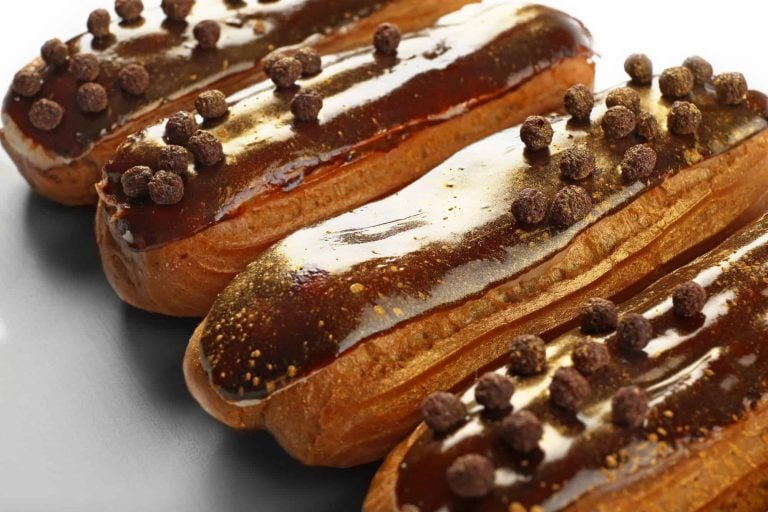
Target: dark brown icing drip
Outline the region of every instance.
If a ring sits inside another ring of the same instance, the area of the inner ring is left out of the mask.
[[[143,18],[133,23],[115,22],[111,24],[111,36],[97,40],[87,33],[67,42],[71,56],[80,53],[93,53],[99,58],[101,70],[97,81],[108,90],[109,108],[104,113],[92,114],[81,112],[76,99],[79,84],[67,70],[67,65],[56,68],[48,66],[42,70],[43,86],[39,93],[30,99],[8,92],[2,109],[23,132],[46,149],[67,158],[77,158],[90,150],[91,145],[119,126],[123,125],[157,104],[194,90],[204,88],[207,83],[256,67],[261,58],[276,48],[299,43],[314,34],[347,23],[357,15],[366,15],[389,0],[340,0],[332,2],[321,0],[283,0],[269,4],[216,0],[198,0],[186,22],[169,21],[159,8],[144,11]],[[64,120],[56,129],[50,132],[42,132],[31,125],[28,115],[31,105],[39,98],[53,99],[65,108]],[[150,76],[150,87],[142,96],[131,96],[120,89],[117,76],[121,68],[132,63],[144,64]],[[222,33],[217,49],[199,49],[192,32],[197,22],[207,19],[219,20]],[[261,35],[254,31],[255,23],[263,23],[266,31]]]
[[[654,87],[636,86],[643,108],[658,118],[662,134],[651,144],[658,154],[657,168],[646,183],[625,184],[616,168],[628,146],[643,142],[634,136],[608,143],[602,136],[599,121],[605,108],[601,95],[590,124],[577,124],[565,118],[552,119],[555,133],[551,155],[578,142],[588,145],[596,155],[597,171],[581,183],[590,193],[595,206],[588,218],[563,231],[545,223],[525,228],[515,225],[509,206],[519,190],[534,186],[551,198],[564,183],[548,152],[532,155],[523,152],[517,128],[506,130],[466,148],[399,193],[289,236],[250,265],[220,296],[209,315],[201,342],[213,383],[222,395],[233,400],[264,397],[269,392],[330,362],[340,354],[373,335],[387,331],[429,312],[477,297],[496,284],[509,281],[555,255],[580,232],[676,172],[700,160],[727,150],[768,126],[765,119],[748,106],[725,107],[717,103],[712,88],[698,88],[689,99],[700,107],[704,118],[696,137],[669,135],[665,121],[670,105]],[[751,100],[763,106],[765,97],[753,92]]]
[[[674,462],[675,455],[695,448],[697,442],[708,439],[711,431],[736,423],[768,392],[768,347],[765,343],[768,329],[768,215],[731,238],[715,250],[661,280],[622,307],[622,313],[641,313],[653,323],[655,336],[643,352],[630,355],[616,347],[615,336],[594,339],[608,344],[613,362],[589,378],[593,395],[577,416],[555,409],[545,397],[549,375],[532,379],[517,379],[513,406],[536,413],[545,425],[545,435],[539,450],[526,457],[503,446],[499,438],[496,420],[487,417],[473,401],[471,388],[464,396],[472,411],[469,424],[442,438],[426,430],[403,459],[397,482],[398,504],[414,503],[423,512],[440,510],[507,511],[510,504],[517,502],[527,508],[539,505],[544,511],[561,510],[589,492],[608,492],[664,469],[666,461]],[[445,482],[443,473],[455,458],[468,452],[489,455],[496,466],[496,487],[492,494],[474,502],[453,497]],[[619,387],[633,382],[648,392],[652,407],[644,425],[633,430],[612,425],[610,418],[610,398]],[[675,286],[692,278],[707,289],[708,300],[701,314],[683,320],[672,312],[671,296]],[[550,370],[568,362],[570,350],[583,335],[576,330],[552,341],[548,346]]]
[[[308,178],[321,179],[348,163],[391,148],[426,125],[438,123],[476,105],[506,93],[536,73],[569,56],[588,54],[589,36],[579,23],[562,13],[541,7],[520,7],[514,2],[484,1],[443,17],[431,28],[405,35],[394,57],[375,54],[372,47],[325,58],[322,74],[298,83],[319,92],[324,100],[318,123],[295,123],[288,106],[297,88],[275,92],[272,82],[260,84],[239,96],[226,121],[208,128],[223,142],[227,161],[187,177],[185,199],[173,207],[158,207],[148,202],[127,201],[118,184],[121,173],[135,165],[155,166],[162,139],[162,124],[149,128],[126,142],[106,170],[107,180],[101,195],[132,247],[139,250],[155,247],[170,241],[184,239],[230,215],[237,215],[237,208],[248,200],[267,200],[274,194],[288,193]]]

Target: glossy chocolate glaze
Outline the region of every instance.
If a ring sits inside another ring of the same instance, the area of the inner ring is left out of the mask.
[[[620,308],[623,313],[641,313],[653,323],[654,337],[642,352],[629,354],[617,348],[614,335],[591,338],[608,345],[613,359],[610,365],[589,378],[593,395],[577,415],[559,410],[547,401],[547,388],[552,374],[559,366],[571,364],[570,351],[575,342],[586,337],[575,330],[548,343],[548,372],[540,377],[515,380],[517,390],[511,401],[515,410],[525,409],[537,414],[544,424],[544,435],[539,450],[527,456],[508,450],[498,437],[498,419],[489,418],[474,401],[472,387],[462,397],[471,410],[466,424],[451,434],[439,437],[426,429],[405,456],[397,480],[398,504],[414,503],[422,511],[507,511],[510,504],[518,502],[528,510],[537,505],[544,511],[562,510],[589,492],[608,492],[664,469],[666,464],[710,438],[709,433],[739,421],[756,401],[766,398],[768,391],[768,263],[768,215],[726,241],[719,248],[659,281]],[[482,500],[464,500],[453,497],[444,481],[445,470],[457,456],[467,453],[480,453],[490,456],[496,468],[496,490]],[[633,429],[615,427],[610,420],[610,399],[618,388],[632,383],[646,390],[652,407],[643,426]],[[683,321],[673,313],[671,295],[676,285],[692,279],[706,288],[709,298],[701,314]]]
[[[223,141],[226,161],[186,177],[186,196],[177,206],[157,206],[148,201],[128,201],[121,191],[118,178],[126,169],[139,164],[155,168],[159,149],[163,146],[163,123],[150,127],[127,141],[106,169],[107,179],[102,195],[110,212],[115,214],[128,242],[136,249],[151,248],[173,240],[186,238],[230,215],[236,215],[238,207],[248,200],[267,200],[274,194],[286,194],[308,179],[321,179],[351,162],[395,146],[412,133],[455,116],[479,104],[502,95],[540,71],[571,55],[588,54],[589,35],[579,23],[559,11],[502,0],[484,0],[441,18],[431,28],[404,35],[395,58],[375,55],[372,46],[324,58],[324,69],[318,76],[300,81],[301,87],[311,87],[325,98],[318,123],[295,123],[288,104],[298,89],[275,92],[272,82],[261,83],[231,99],[234,104],[227,119],[208,128]]]
[[[169,21],[159,7],[145,10],[142,19],[130,24],[122,22],[114,15],[109,38],[97,39],[87,33],[67,41],[71,56],[77,53],[94,53],[101,63],[101,71],[97,81],[107,88],[110,106],[104,113],[90,114],[82,112],[76,101],[76,93],[80,84],[68,73],[66,65],[60,68],[45,67],[42,71],[44,82],[41,90],[34,98],[23,98],[9,90],[2,109],[20,128],[22,132],[50,151],[67,158],[76,158],[89,151],[94,142],[155,106],[233,74],[257,67],[261,59],[275,48],[300,43],[310,36],[349,22],[355,17],[368,14],[389,0],[281,0],[269,3],[220,0],[198,0],[186,22]],[[27,117],[31,105],[40,98],[54,99],[66,109],[61,126],[50,132],[43,132],[33,127]],[[122,67],[132,63],[142,63],[151,76],[149,89],[141,96],[131,96],[120,89],[116,76]],[[199,49],[192,32],[196,23],[207,19],[218,20],[222,30],[217,49]],[[263,25],[264,33],[255,32],[256,24]]]
[[[734,107],[718,105],[712,88],[697,88],[690,98],[704,113],[698,136],[679,137],[667,133],[665,118],[670,105],[654,86],[636,87],[645,109],[657,117],[662,133],[652,145],[659,155],[656,170],[647,182],[623,183],[616,167],[628,146],[642,142],[633,135],[613,143],[604,140],[598,123],[605,108],[601,94],[590,124],[576,124],[566,118],[552,119],[555,135],[551,151],[535,155],[524,153],[517,128],[502,131],[463,150],[399,193],[289,236],[254,262],[222,293],[209,314],[202,338],[204,362],[219,393],[231,400],[256,399],[324,365],[367,338],[417,319],[420,315],[477,297],[493,286],[508,281],[551,258],[587,227],[692,163],[724,151],[768,127],[764,116],[765,96],[751,92],[750,103]],[[595,205],[590,215],[567,230],[556,229],[547,223],[526,228],[516,225],[509,208],[519,189],[536,186],[551,198],[564,183],[549,156],[576,143],[586,143],[596,154],[598,172],[580,183],[590,192]],[[493,312],[476,311],[477,319]]]

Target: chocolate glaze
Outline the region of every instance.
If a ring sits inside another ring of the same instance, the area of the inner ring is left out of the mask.
[[[565,58],[588,53],[589,35],[579,23],[559,11],[502,0],[484,0],[441,18],[431,28],[404,35],[396,56],[375,55],[372,46],[324,58],[323,70],[318,76],[298,82],[301,87],[313,87],[325,100],[317,123],[295,123],[289,105],[298,88],[276,92],[270,80],[237,95],[227,120],[207,127],[223,141],[226,161],[187,177],[185,199],[173,207],[158,207],[150,202],[129,202],[118,186],[120,174],[135,164],[155,167],[159,149],[163,144],[163,123],[146,129],[126,142],[106,169],[107,177],[102,196],[110,212],[115,214],[129,244],[136,249],[148,249],[175,240],[186,238],[230,215],[237,215],[238,207],[248,200],[268,200],[272,195],[288,193],[307,179],[321,179],[351,162],[395,146],[412,133],[455,116],[479,104],[506,93],[535,74]]]
[[[198,0],[186,22],[177,22],[166,19],[160,7],[145,10],[141,19],[133,23],[114,21],[111,26],[111,36],[97,40],[87,32],[67,42],[71,55],[78,53],[95,53],[101,64],[101,71],[97,81],[108,89],[109,107],[104,113],[88,114],[81,111],[75,98],[79,84],[67,70],[67,64],[59,68],[46,67],[41,70],[44,81],[41,91],[33,98],[20,97],[9,90],[2,109],[23,132],[46,149],[67,158],[77,158],[88,152],[94,143],[116,128],[130,121],[160,103],[168,101],[231,75],[256,67],[262,57],[276,48],[299,43],[312,35],[349,22],[354,17],[368,14],[390,0],[284,0],[268,3],[216,0]],[[30,106],[40,97],[55,100],[65,108],[64,120],[58,128],[50,132],[43,132],[34,128],[28,120]],[[117,82],[117,75],[121,68],[130,63],[143,63],[150,75],[150,86],[144,95],[137,97],[124,93]],[[216,49],[199,49],[192,32],[198,22],[207,19],[219,21],[223,33]],[[266,31],[260,35],[253,30],[256,23],[263,23]]]
[[[602,136],[599,121],[605,106],[601,94],[590,124],[577,124],[565,118],[552,118],[555,135],[551,151],[533,155],[523,151],[518,128],[502,131],[461,151],[399,193],[291,235],[256,260],[223,291],[208,316],[202,339],[204,362],[219,393],[231,400],[256,399],[330,362],[365,339],[414,320],[428,312],[480,296],[492,286],[509,281],[554,256],[579,233],[671,175],[704,158],[718,154],[768,127],[766,120],[754,110],[764,108],[765,96],[752,92],[751,104],[734,107],[719,106],[711,87],[696,89],[690,100],[699,106],[704,118],[697,136],[678,137],[667,133],[665,118],[671,104],[653,87],[636,86],[644,108],[658,118],[662,134],[652,145],[659,155],[656,169],[648,181],[624,184],[616,168],[628,146],[642,142],[634,136],[608,143]],[[539,187],[550,199],[564,184],[551,156],[575,143],[584,143],[596,153],[597,171],[581,184],[590,192],[595,206],[589,216],[565,231],[544,224],[523,228],[515,224],[509,208],[519,189]],[[492,313],[478,310],[477,317]]]
[[[628,483],[663,470],[665,465],[710,437],[709,432],[738,422],[756,401],[766,398],[768,390],[768,290],[768,215],[729,239],[718,248],[654,284],[644,292],[622,306],[621,313],[641,313],[653,323],[655,336],[643,351],[631,355],[617,348],[614,335],[592,338],[608,345],[613,358],[610,365],[589,378],[593,396],[576,416],[552,407],[545,394],[550,377],[558,366],[571,364],[570,352],[575,342],[584,337],[578,330],[570,332],[548,343],[549,372],[542,377],[516,380],[516,393],[510,401],[516,410],[526,409],[537,414],[544,424],[545,433],[538,451],[528,456],[515,453],[503,446],[498,435],[498,419],[489,418],[473,400],[473,387],[462,396],[472,412],[468,423],[448,436],[437,436],[426,429],[406,455],[400,467],[397,483],[397,502],[416,504],[421,511],[507,511],[510,504],[517,502],[528,508],[538,505],[545,511],[562,510],[589,492],[600,493],[613,491]],[[496,466],[496,489],[483,500],[469,501],[453,497],[442,476],[455,457],[469,452],[489,455]],[[617,389],[632,382],[648,392],[652,408],[643,426],[633,429],[614,426],[610,419],[610,399]],[[673,313],[671,296],[676,284],[692,279],[706,288],[709,298],[701,314],[691,319],[682,319]]]

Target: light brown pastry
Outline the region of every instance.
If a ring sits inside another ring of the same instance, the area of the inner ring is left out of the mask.
[[[363,510],[370,512],[481,510],[491,512],[542,510],[593,511],[756,511],[768,508],[768,356],[768,291],[768,215],[729,238],[716,249],[663,278],[622,305],[610,316],[611,304],[586,304],[580,328],[546,341],[547,364],[534,376],[519,374],[520,350],[514,353],[489,376],[484,375],[479,383],[454,395],[435,395],[424,409],[425,422],[389,455],[374,479]],[[575,409],[562,408],[563,397],[569,406],[585,381],[587,391]]]
[[[556,109],[566,88],[577,82],[591,83],[593,75],[589,34],[577,21],[558,11],[501,0],[484,0],[445,16],[426,29],[404,34],[395,54],[388,55],[368,45],[353,51],[324,57],[324,68],[318,75],[297,81],[298,88],[276,89],[270,80],[232,97],[228,117],[201,126],[221,142],[224,159],[213,165],[190,167],[184,178],[184,197],[175,205],[158,205],[149,198],[128,198],[120,180],[126,171],[139,164],[159,172],[164,164],[159,155],[166,147],[163,122],[128,138],[106,169],[95,226],[105,271],[120,298],[139,308],[176,316],[204,316],[216,297],[232,278],[271,244],[295,230],[381,197],[411,182],[461,148],[497,130],[523,120],[528,114]],[[304,105],[320,107],[318,120],[302,120],[291,110],[304,92]]]
[[[206,88],[216,88],[230,94],[264,79],[260,60],[275,49],[307,42],[322,52],[338,51],[361,44],[379,23],[389,20],[398,23],[405,29],[420,27],[471,0],[380,0],[282,0],[278,3],[231,4],[220,0],[196,0],[189,14],[173,9],[147,8],[138,20],[130,21],[116,17],[108,28],[108,35],[99,37],[86,33],[63,43],[47,43],[42,52],[47,60],[36,59],[26,66],[7,94],[2,109],[3,129],[0,140],[20,171],[35,191],[51,200],[68,205],[94,204],[98,198],[94,186],[101,177],[101,170],[123,140],[152,121],[182,109],[193,110],[195,97]],[[87,82],[102,87],[107,102],[95,102],[79,98],[79,89]],[[33,116],[33,106],[42,99],[55,102],[59,109],[60,121],[50,111],[52,105]],[[120,78],[126,67],[141,65],[147,74],[137,79]]]
[[[417,421],[421,400],[435,390],[452,389],[506,352],[510,339],[517,334],[555,330],[574,318],[585,299],[595,296],[611,297],[645,284],[693,251],[762,213],[768,174],[768,127],[765,96],[751,91],[737,106],[720,103],[711,84],[696,87],[683,104],[664,99],[656,85],[628,86],[638,95],[641,114],[635,116],[624,106],[605,106],[606,95],[599,96],[589,122],[563,118],[531,118],[522,127],[502,131],[461,151],[416,182],[392,196],[291,235],[259,257],[223,291],[189,343],[184,372],[191,392],[210,414],[236,429],[269,429],[291,455],[308,464],[345,466],[374,460],[404,436]],[[644,128],[656,124],[652,142],[636,134],[638,116]],[[694,125],[694,133],[680,136],[666,128],[671,121],[677,129]],[[577,113],[592,100],[588,94],[568,108]],[[521,136],[529,146],[545,147],[538,150],[522,149]]]

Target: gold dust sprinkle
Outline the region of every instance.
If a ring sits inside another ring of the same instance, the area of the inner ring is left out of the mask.
[[[350,287],[350,291],[355,294],[358,294],[364,291],[365,289],[364,285],[360,283],[353,283]]]
[[[381,316],[385,316],[386,315],[386,311],[385,310],[382,306],[378,305],[377,305],[375,306],[374,307],[374,312],[379,315]]]
[[[287,375],[291,378],[295,377],[297,374],[297,368],[293,365],[289,365],[287,369]]]

